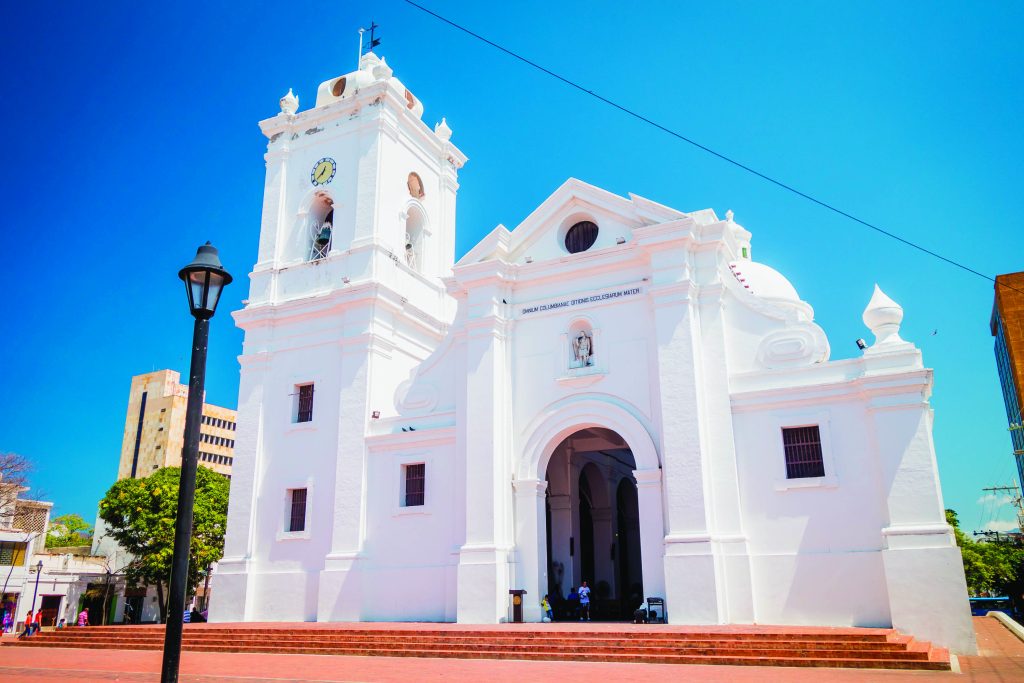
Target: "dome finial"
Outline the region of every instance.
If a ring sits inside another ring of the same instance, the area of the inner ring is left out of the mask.
[[[902,343],[904,342],[898,334],[903,317],[903,308],[887,295],[875,284],[873,295],[862,315],[863,322],[872,331],[876,340],[872,347]]]
[[[299,101],[298,97],[294,95],[292,90],[290,87],[287,94],[279,100],[280,107],[282,112],[288,115],[294,115],[299,107]]]

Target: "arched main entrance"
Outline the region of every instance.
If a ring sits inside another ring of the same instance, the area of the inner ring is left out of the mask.
[[[554,586],[565,590],[581,581],[582,566],[578,566],[580,536],[572,525],[580,516],[579,500],[558,498],[559,490],[579,489],[580,479],[571,480],[567,468],[563,484],[549,481],[552,462],[565,462],[564,447],[581,432],[581,438],[605,439],[602,450],[622,460],[613,467],[617,474],[611,487],[601,470],[602,458],[578,466],[575,477],[586,476],[591,531],[595,531],[593,546],[594,574],[608,576],[609,595],[624,595],[627,600],[632,598],[631,587],[639,583],[643,596],[664,596],[664,546],[665,534],[660,461],[650,430],[634,407],[603,395],[572,397],[546,406],[529,427],[517,461],[514,482],[515,566],[512,587],[526,590],[529,597],[524,604],[524,615],[528,621],[541,621],[539,599]],[[602,547],[596,539],[607,538],[606,527],[626,530]],[[567,501],[576,508],[570,514],[553,511]],[[595,514],[595,508],[605,508],[609,511]],[[568,466],[583,459],[569,458]],[[593,591],[594,580],[587,576]],[[549,484],[554,493],[549,499]]]
[[[608,428],[583,428],[566,437],[553,451],[546,469],[546,516],[548,575],[547,590],[557,619],[575,619],[579,604],[566,599],[585,580],[591,589],[591,617],[595,620],[626,620],[644,598],[639,519],[635,474],[636,464],[629,446],[620,435]]]

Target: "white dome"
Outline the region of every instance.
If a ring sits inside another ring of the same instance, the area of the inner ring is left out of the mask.
[[[761,298],[778,302],[786,302],[801,303],[800,298],[795,288],[781,273],[766,265],[747,260],[738,260],[730,263],[730,268],[741,284],[757,296]]]

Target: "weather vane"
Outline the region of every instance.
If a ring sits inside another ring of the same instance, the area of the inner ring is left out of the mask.
[[[359,62],[365,53],[370,52],[381,43],[380,39],[375,38],[375,30],[380,27],[371,20],[371,26],[367,28],[359,28]],[[369,33],[369,39],[364,49],[364,33],[368,31]]]

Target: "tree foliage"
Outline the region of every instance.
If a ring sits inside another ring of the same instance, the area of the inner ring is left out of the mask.
[[[16,453],[0,452],[0,527],[12,527],[17,509],[17,500],[21,493],[28,488],[28,477],[33,468],[31,461],[24,456]]]
[[[47,548],[87,545],[91,543],[93,528],[78,514],[65,514],[54,518],[50,521],[45,544]]]
[[[125,479],[114,483],[100,503],[100,516],[108,526],[108,534],[134,558],[125,569],[125,579],[131,585],[156,585],[162,617],[166,618],[165,588],[170,578],[180,473],[180,467],[169,467],[157,470],[146,479]],[[201,465],[198,469],[188,577],[188,593],[193,594],[207,567],[222,558],[227,514],[229,483],[226,478]]]
[[[946,521],[953,527],[957,544],[961,550],[969,595],[973,596],[994,595],[1009,595],[1015,599],[1019,598],[1021,580],[1024,580],[1024,549],[1011,539],[992,541],[976,541],[961,531],[955,511],[946,509]]]

